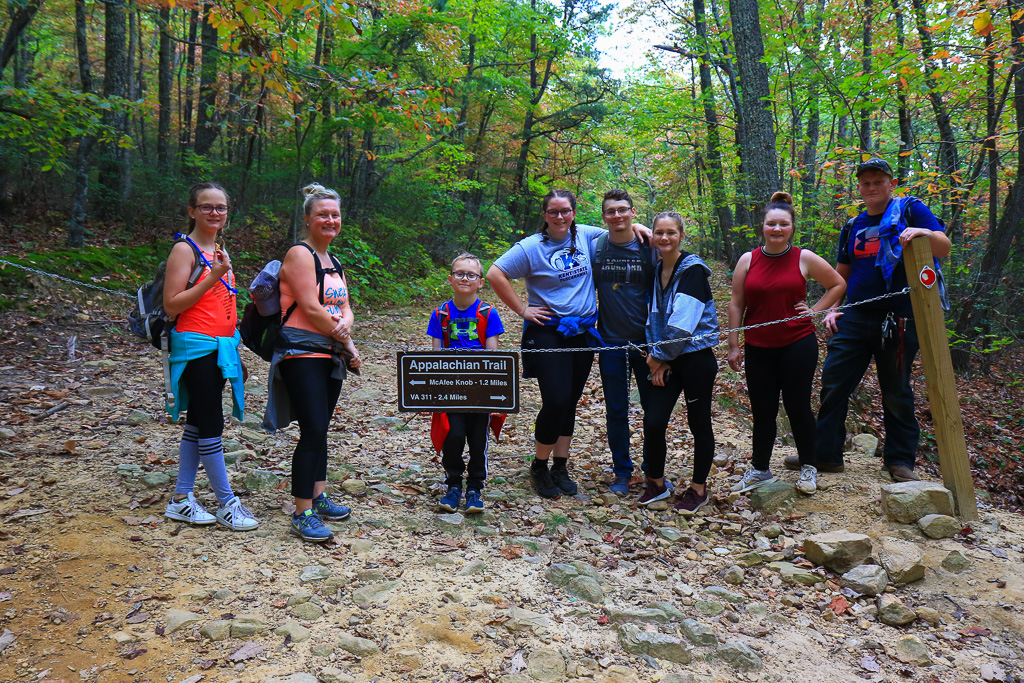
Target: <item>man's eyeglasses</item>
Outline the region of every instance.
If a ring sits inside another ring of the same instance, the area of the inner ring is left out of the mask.
[[[574,209],[570,209],[552,210],[545,210],[544,213],[548,216],[553,218],[560,217],[568,216],[574,212]]]
[[[478,273],[473,272],[459,271],[455,271],[451,273],[453,278],[460,280],[464,280],[472,282],[482,279],[482,275]]]
[[[204,215],[219,214],[227,215],[229,207],[225,205],[220,205],[202,204],[195,207]]]
[[[625,216],[630,214],[634,210],[630,207],[618,207],[604,210],[604,215],[610,217],[621,216]]]

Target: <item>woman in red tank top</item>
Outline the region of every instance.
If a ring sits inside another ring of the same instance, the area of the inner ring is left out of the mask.
[[[738,331],[728,333],[728,363],[736,372],[744,365],[753,420],[753,453],[751,465],[732,488],[732,492],[744,492],[774,481],[770,468],[770,458],[774,446],[780,393],[789,418],[799,458],[800,472],[797,489],[810,495],[816,491],[815,419],[810,403],[811,389],[818,356],[818,346],[812,319],[807,317],[746,330],[744,352],[740,349]],[[763,245],[740,258],[735,269],[728,318],[729,329],[780,321],[812,311],[823,311],[838,303],[846,290],[846,282],[832,266],[813,252],[792,245],[795,217],[791,196],[784,192],[775,192],[765,210],[762,229]],[[810,277],[827,289],[824,295],[811,307],[806,302],[806,283]]]

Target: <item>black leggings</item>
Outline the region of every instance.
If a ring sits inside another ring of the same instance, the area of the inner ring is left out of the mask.
[[[770,348],[745,345],[745,369],[753,421],[753,451],[752,466],[759,470],[768,470],[776,436],[780,393],[788,416],[801,465],[816,465],[816,422],[811,406],[811,390],[818,357],[818,345],[815,333],[810,333],[787,346]]]
[[[224,424],[222,397],[225,380],[217,363],[217,353],[213,352],[205,356],[188,361],[180,377],[188,392],[189,402],[185,424],[194,426],[198,431],[198,438],[216,438],[222,436]]]
[[[663,478],[667,451],[666,434],[671,414],[681,393],[685,396],[688,425],[694,440],[693,467],[692,482],[701,485],[706,483],[713,459],[715,447],[711,410],[713,390],[718,368],[717,361],[711,348],[683,354],[669,362],[671,373],[667,376],[663,387],[651,386],[648,405],[644,413],[644,459],[646,476],[655,479]]]
[[[327,431],[342,388],[342,380],[330,377],[335,365],[331,358],[300,358],[280,360],[280,371],[289,395],[293,412],[300,426],[300,438],[293,454],[292,467],[292,496],[302,499],[313,499],[314,482],[326,481],[328,453],[327,446]]]
[[[538,414],[535,426],[535,440],[544,445],[555,445],[560,437],[573,435],[577,406],[590,373],[594,358],[594,351],[558,353],[523,353],[524,376],[537,378],[542,400],[542,406]],[[582,348],[588,346],[588,335],[561,337],[553,326],[527,325],[522,336],[522,348],[530,349]]]
[[[446,475],[446,485],[461,488],[463,472],[467,473],[467,490],[482,490],[487,474],[487,434],[490,418],[489,413],[448,413],[449,431],[443,445],[442,465]],[[462,455],[468,442],[469,455],[468,471]]]

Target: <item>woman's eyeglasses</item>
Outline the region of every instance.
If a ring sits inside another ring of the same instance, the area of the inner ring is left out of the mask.
[[[195,207],[202,213],[205,215],[220,214],[225,215],[228,213],[229,207],[225,205],[220,205],[202,204]]]
[[[455,271],[451,273],[452,277],[458,280],[465,280],[471,282],[473,282],[483,278],[479,273],[471,272],[459,271]]]
[[[544,213],[548,216],[554,218],[561,217],[565,217],[571,215],[575,210],[570,208],[571,209],[551,210],[545,210]]]

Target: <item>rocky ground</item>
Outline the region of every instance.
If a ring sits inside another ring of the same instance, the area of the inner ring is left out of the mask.
[[[225,431],[234,486],[262,523],[255,533],[183,526],[161,516],[173,486],[180,426],[167,424],[162,410],[158,359],[151,348],[87,319],[48,327],[11,312],[0,353],[0,681],[133,681],[662,681],[1009,681],[1024,680],[1024,523],[1019,516],[987,508],[967,528],[945,515],[949,494],[933,488],[886,490],[872,438],[858,438],[844,475],[822,475],[820,492],[807,498],[784,482],[750,496],[730,495],[727,488],[747,463],[749,435],[725,405],[715,412],[719,454],[711,481],[715,502],[694,516],[641,507],[611,494],[597,365],[580,409],[573,468],[581,495],[552,502],[535,497],[526,478],[538,392],[526,381],[523,413],[509,417],[501,442],[492,445],[485,514],[473,517],[434,512],[441,476],[429,444],[427,417],[396,413],[393,350],[364,344],[365,373],[346,385],[331,429],[332,491],[355,511],[328,545],[305,544],[288,534],[288,468],[297,428],[269,436],[257,428],[265,396],[266,365],[249,354],[248,417]],[[359,338],[376,343],[421,345],[426,314],[418,309],[360,318]],[[669,478],[686,480],[691,442],[681,413],[671,431]],[[199,489],[211,509],[213,499],[201,477]],[[776,469],[790,483],[796,475]]]

